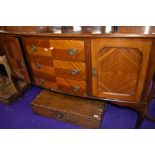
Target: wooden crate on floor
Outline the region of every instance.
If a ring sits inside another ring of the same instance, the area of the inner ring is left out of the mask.
[[[32,108],[35,113],[48,117],[54,118],[62,121],[71,123],[87,128],[100,128],[101,119],[102,115],[104,112],[106,103],[102,101],[93,100],[89,99],[80,98],[64,94],[54,92],[46,90],[44,90],[33,100],[32,104]]]

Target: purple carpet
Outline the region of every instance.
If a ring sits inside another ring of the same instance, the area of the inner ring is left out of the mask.
[[[30,103],[41,90],[42,89],[37,87],[33,86],[29,88],[28,88],[23,97],[24,98],[19,99],[14,103],[10,106],[1,103],[0,106],[0,128],[3,129],[80,129],[81,127],[73,125],[73,124],[66,123],[52,119],[51,119],[34,114],[32,111]],[[106,129],[130,129],[134,128],[137,118],[137,113],[134,111],[127,108],[122,108],[118,107],[108,104],[107,109],[102,120],[101,127],[101,128]],[[154,129],[155,127],[155,123],[152,122],[148,120],[144,120],[141,126],[142,129]],[[149,113],[150,115],[155,117],[155,98],[154,101],[153,99],[149,108]]]

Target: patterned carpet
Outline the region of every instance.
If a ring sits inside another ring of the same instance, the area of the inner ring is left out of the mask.
[[[73,125],[73,124],[66,123],[52,119],[51,119],[37,115],[32,112],[30,103],[41,90],[41,88],[33,86],[30,86],[24,94],[23,98],[18,99],[17,101],[10,106],[6,106],[6,105],[1,103],[0,106],[0,128],[3,129],[81,129],[81,127]],[[102,120],[101,128],[104,129],[130,129],[134,128],[137,118],[137,113],[134,111],[127,108],[122,108],[118,107],[108,104],[107,109]],[[144,120],[140,128],[143,129],[154,129],[155,127],[155,123],[152,122],[148,120]],[[155,117],[155,99],[153,99],[149,108],[149,113],[150,115]]]

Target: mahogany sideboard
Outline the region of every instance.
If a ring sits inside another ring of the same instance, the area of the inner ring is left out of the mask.
[[[19,26],[11,27],[5,26],[7,27],[0,27],[0,55],[6,54],[9,61],[10,65],[19,78],[27,82],[45,88],[55,91],[90,99],[101,100],[105,100],[119,106],[129,107],[137,111],[139,115],[136,126],[138,127],[144,117],[146,117],[148,105],[152,97],[155,90],[155,32],[155,28],[152,26],[146,34],[145,27],[113,27],[107,34],[106,27],[70,27],[61,27],[33,26],[27,27]]]

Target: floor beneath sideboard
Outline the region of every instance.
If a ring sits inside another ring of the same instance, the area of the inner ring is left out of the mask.
[[[28,88],[24,95],[23,99],[18,99],[16,102],[9,106],[8,106],[4,104],[0,104],[0,128],[3,129],[79,129],[82,128],[71,124],[62,122],[52,119],[47,118],[37,115],[32,112],[30,103],[41,90],[42,89],[37,87],[33,86],[29,88]],[[102,121],[101,128],[106,129],[119,129],[123,128],[126,129],[130,129],[134,128],[136,121],[137,117],[137,113],[129,109],[116,107],[112,105],[108,105]],[[141,128],[146,129],[155,129],[155,123],[152,122],[148,120],[144,120],[141,126]],[[155,117],[155,99],[153,99],[149,109],[149,113],[150,115]]]

